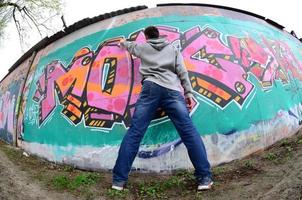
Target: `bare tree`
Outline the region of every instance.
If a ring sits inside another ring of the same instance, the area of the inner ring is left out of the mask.
[[[53,20],[61,15],[62,7],[62,0],[0,0],[0,40],[4,36],[6,28],[9,22],[14,22],[17,31],[19,36],[21,47],[26,43],[25,39],[29,36],[35,32],[39,34],[41,38],[51,33],[55,32],[62,27],[55,28],[53,24]]]

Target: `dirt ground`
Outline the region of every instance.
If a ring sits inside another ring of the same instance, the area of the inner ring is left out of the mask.
[[[60,193],[52,191],[47,190],[47,188],[42,188],[39,183],[36,182],[28,176],[27,171],[23,171],[10,160],[7,157],[1,150],[0,153],[0,199],[7,200],[32,200],[43,199],[47,200],[60,199],[76,199],[72,195],[65,193]]]
[[[111,172],[102,172],[94,173],[81,171],[68,166],[57,165],[32,156],[27,157],[22,154],[22,150],[19,150],[0,142],[0,200],[8,200],[61,199],[67,200],[72,199],[185,199],[189,200],[196,199],[219,199],[228,200],[253,199],[274,200],[281,199],[302,200],[302,130],[294,136],[281,141],[264,151],[259,152],[246,158],[222,165],[213,168],[214,178],[214,187],[211,191],[201,192],[197,194],[192,172],[184,171],[178,171],[167,175],[132,173],[130,177],[130,183],[127,191],[120,193],[110,190]],[[90,173],[95,176],[96,173],[98,178],[88,183],[86,179],[81,179],[80,184],[66,185],[56,180],[61,180],[73,181],[78,179],[75,177],[87,177],[91,175]]]

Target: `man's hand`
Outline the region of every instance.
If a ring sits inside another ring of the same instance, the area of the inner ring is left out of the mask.
[[[188,110],[191,111],[193,107],[193,101],[192,97],[186,97],[186,102]]]

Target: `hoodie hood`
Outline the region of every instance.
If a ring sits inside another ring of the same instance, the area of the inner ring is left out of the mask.
[[[154,48],[159,51],[163,49],[163,48],[169,44],[169,42],[164,38],[157,38],[155,39],[148,39],[147,42],[149,44]]]

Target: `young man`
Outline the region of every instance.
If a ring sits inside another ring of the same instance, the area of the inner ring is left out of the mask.
[[[198,190],[203,190],[210,189],[213,183],[210,169],[210,165],[208,161],[205,147],[198,132],[193,124],[188,111],[192,109],[193,98],[193,93],[186,68],[185,68],[182,56],[180,52],[164,38],[160,38],[158,29],[153,26],[145,28],[144,32],[147,42],[140,44],[134,42],[122,41],[120,47],[126,49],[132,54],[141,59],[141,65],[139,69],[143,79],[143,83],[142,90],[135,106],[135,110],[132,118],[131,125],[123,139],[120,147],[118,157],[113,172],[113,183],[112,188],[118,190],[123,190],[128,178],[131,167],[139,148],[140,143],[148,126],[154,115],[158,107],[161,107],[166,113],[176,128],[180,136],[188,151],[189,156],[195,169],[195,174],[198,184]],[[183,87],[186,100],[183,98],[179,85]]]

